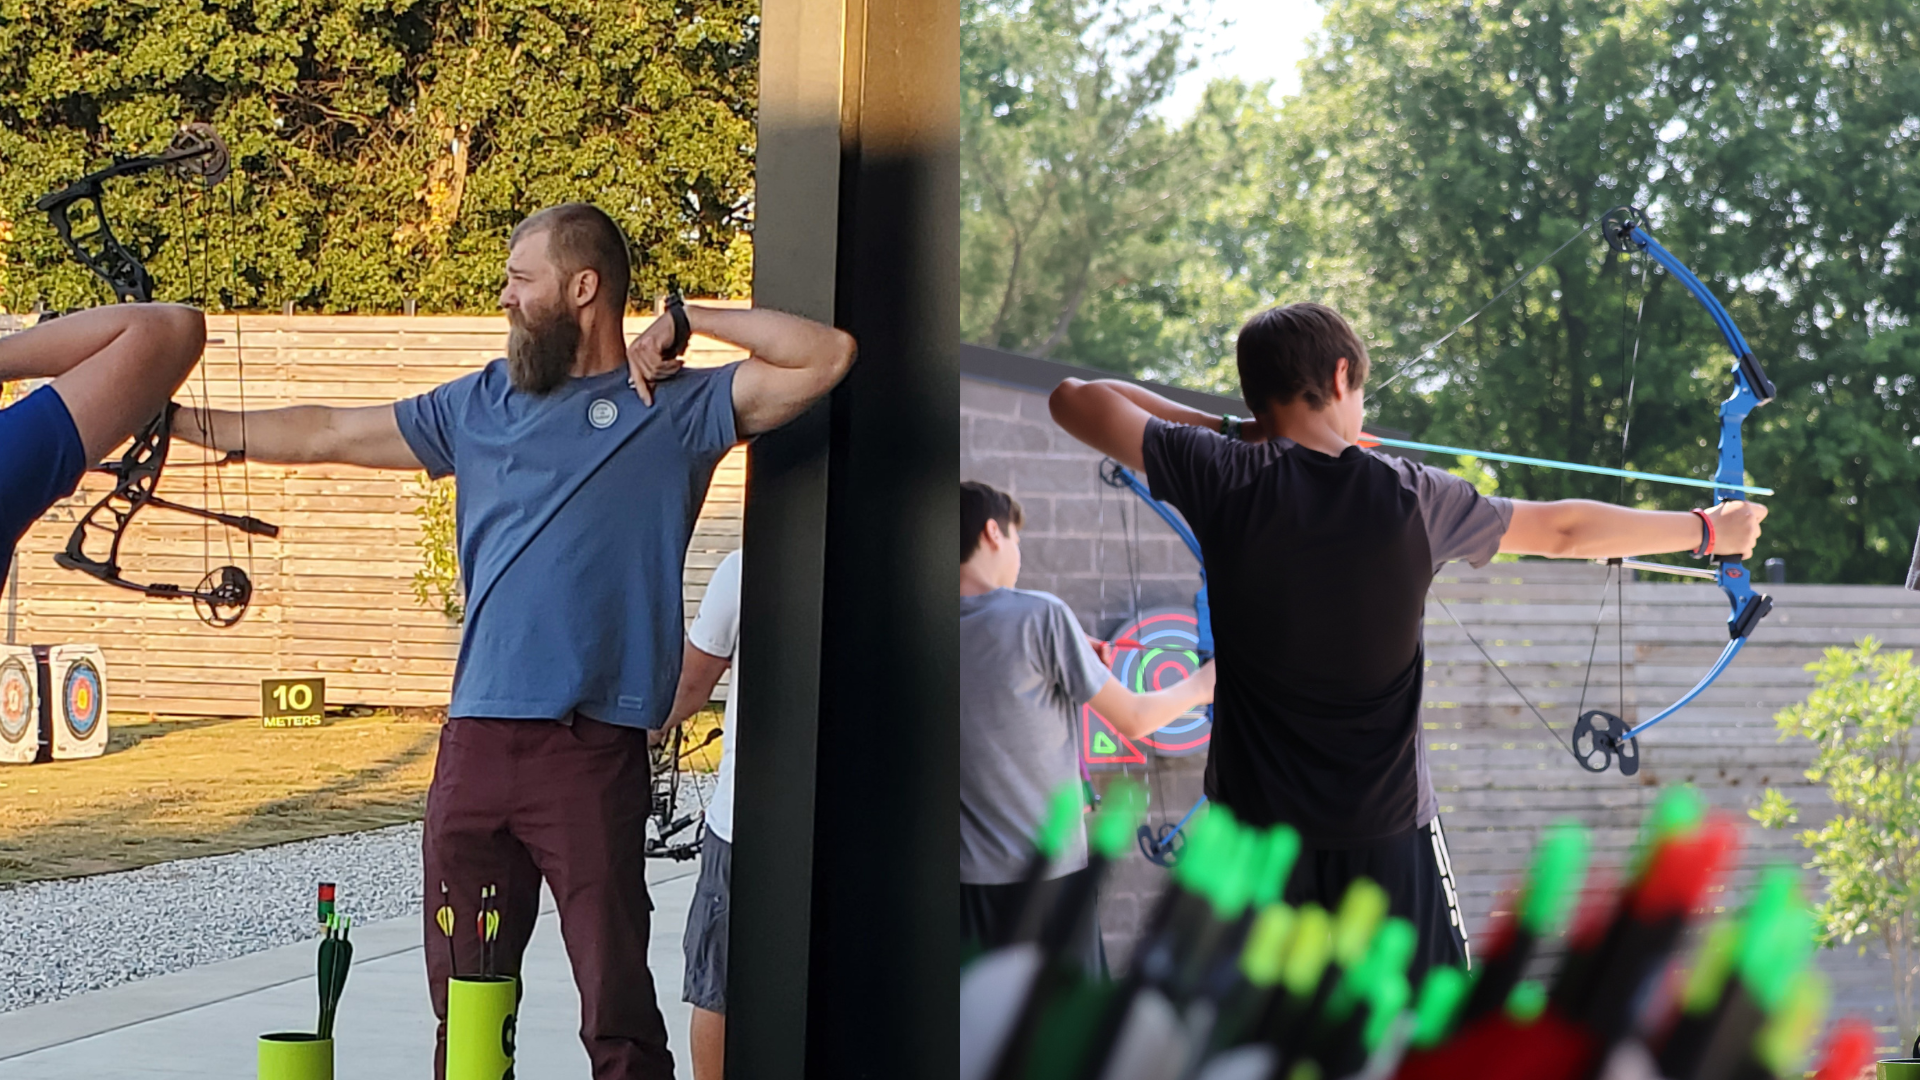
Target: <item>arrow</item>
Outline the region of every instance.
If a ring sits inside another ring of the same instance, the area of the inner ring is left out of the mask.
[[[1369,435],[1365,435],[1358,442],[1363,446],[1377,445],[1470,457],[1637,480],[1644,480],[1712,490],[1726,490],[1759,495],[1773,495],[1775,490],[1766,487],[1720,483],[1716,481],[1677,477],[1530,457],[1475,450]]]

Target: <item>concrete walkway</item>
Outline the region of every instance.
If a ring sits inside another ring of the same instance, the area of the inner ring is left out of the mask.
[[[317,1010],[315,940],[0,1015],[0,1080],[173,1080],[186,1077],[241,1080],[255,1076],[256,1036],[273,1031],[312,1030]],[[410,916],[353,929],[355,956],[336,1026],[336,1076],[343,1080],[430,1077],[434,1019],[426,995],[420,918]],[[549,897],[543,894],[543,907],[525,963],[526,992],[517,1028],[517,1075],[543,1080],[587,1080],[590,1067],[577,1035],[579,1003]],[[655,906],[650,959],[680,1078],[691,1078],[686,1043],[689,1008],[679,1001],[682,977],[681,936],[694,888],[696,864],[655,864],[649,878]]]

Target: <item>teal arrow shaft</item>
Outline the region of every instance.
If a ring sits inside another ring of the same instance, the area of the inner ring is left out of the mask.
[[[1670,476],[1524,456],[1482,451],[1382,437],[1369,434],[1362,436],[1366,441],[1392,447],[1471,457],[1637,480],[1644,480],[1699,488],[1729,490],[1758,495],[1773,495],[1775,490],[1765,487],[1719,483],[1715,481]]]

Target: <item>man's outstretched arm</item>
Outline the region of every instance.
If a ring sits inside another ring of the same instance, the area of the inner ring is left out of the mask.
[[[1177,403],[1140,386],[1119,380],[1085,381],[1069,377],[1050,394],[1049,405],[1052,418],[1073,437],[1137,472],[1143,468],[1143,442],[1148,419],[1157,418],[1173,423],[1217,429],[1221,418]]]
[[[1553,502],[1514,501],[1512,520],[1500,546],[1500,552],[1563,558],[1606,559],[1695,550],[1701,541],[1701,523],[1693,512],[1643,511],[1590,500],[1562,500]],[[1756,546],[1768,508],[1762,505],[1734,499],[1704,511],[1713,520],[1714,554],[1748,556]]]
[[[249,460],[271,464],[340,463],[374,468],[419,470],[424,466],[402,435],[392,405],[351,408],[301,406],[243,413],[227,410],[182,409],[175,418],[175,434],[185,441],[223,451],[244,450]]]
[[[199,359],[206,341],[204,318],[197,309],[171,304],[125,304],[88,309],[41,323],[30,330],[0,338],[0,381],[49,377],[73,420],[89,458],[97,461],[160,413]]]

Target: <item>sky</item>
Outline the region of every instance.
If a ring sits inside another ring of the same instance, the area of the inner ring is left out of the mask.
[[[1305,55],[1309,36],[1321,26],[1322,8],[1313,0],[1212,0],[1211,22],[1215,25],[1211,46],[1203,49],[1201,65],[1182,79],[1169,101],[1163,106],[1162,115],[1170,119],[1183,119],[1194,112],[1208,83],[1214,78],[1238,76],[1250,82],[1273,78],[1275,99],[1299,89],[1298,63]],[[1205,7],[1205,0],[1195,6]]]

